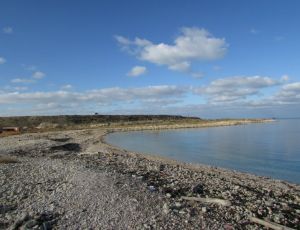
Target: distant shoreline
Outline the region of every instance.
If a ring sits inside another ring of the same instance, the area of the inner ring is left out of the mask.
[[[277,121],[274,119],[218,119],[216,120],[204,120],[201,122],[196,123],[192,124],[185,123],[173,124],[169,124],[147,125],[135,125],[123,127],[107,128],[108,132],[132,131],[154,130],[176,129],[189,128],[199,128],[218,127],[227,126],[244,125],[256,123],[264,123]]]
[[[8,127],[21,131],[19,132],[6,132],[0,133],[0,138],[9,135],[25,133],[72,130],[93,129],[101,128],[110,131],[151,130],[167,129],[190,128],[215,127],[220,126],[224,126],[241,125],[253,123],[262,123],[275,121],[274,119],[268,118],[246,119],[203,119],[195,117],[172,116],[166,115],[91,115],[71,115],[67,116],[36,116],[14,117],[0,117],[0,131],[2,127]]]

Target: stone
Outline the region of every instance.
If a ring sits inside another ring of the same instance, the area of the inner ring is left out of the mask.
[[[150,185],[148,188],[150,192],[152,192],[156,191],[156,188],[154,186]]]
[[[180,208],[182,206],[180,202],[175,202],[175,206],[176,208]]]
[[[29,215],[27,213],[23,213],[15,222],[11,227],[11,229],[18,229],[21,225],[22,227],[23,223],[29,219]]]
[[[266,202],[265,200],[265,205],[271,207],[272,207],[274,203],[271,201],[267,200]]]
[[[167,203],[164,203],[163,208],[163,212],[164,214],[168,214],[169,212],[169,207]]]
[[[46,222],[45,221],[42,225],[42,229],[45,230],[50,230],[51,228],[51,227],[50,223]]]
[[[33,219],[34,220],[30,220],[25,223],[25,228],[29,228],[30,229],[39,224],[38,223],[37,221]]]
[[[204,192],[204,186],[200,183],[196,185],[193,189],[193,193],[199,194],[203,194]]]
[[[281,217],[281,216],[276,214],[276,215],[273,216],[273,218],[274,222],[279,223],[280,223]]]

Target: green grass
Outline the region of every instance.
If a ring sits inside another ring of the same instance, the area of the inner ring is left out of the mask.
[[[98,124],[108,125],[115,124],[123,124],[136,122],[137,123],[141,122],[142,123],[152,123],[164,121],[165,122],[172,121],[195,120],[201,120],[198,118],[189,118],[181,116],[157,115],[61,115],[59,116],[30,116],[8,117],[0,117],[0,127],[9,126],[27,127],[30,128],[36,127],[42,123],[49,123],[56,124],[61,127],[70,126],[74,126]]]

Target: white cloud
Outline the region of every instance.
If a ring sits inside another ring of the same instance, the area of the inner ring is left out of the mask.
[[[44,78],[46,74],[40,71],[36,71],[32,74],[32,78],[36,79],[40,79]]]
[[[122,36],[116,35],[115,38],[120,44],[125,46],[126,45],[131,45],[132,43],[130,40]]]
[[[300,109],[300,82],[295,82],[293,83],[285,84],[281,86],[279,90],[272,95],[266,97],[261,99],[262,100],[252,100],[247,102],[248,107],[249,106],[259,107],[272,108],[280,108],[280,106],[288,106],[286,105],[294,106],[298,106]],[[297,112],[294,116],[298,116]]]
[[[275,101],[283,103],[300,103],[300,82],[296,82],[292,83],[283,85],[281,89],[273,98]]]
[[[132,41],[122,36],[116,35],[115,38],[119,43],[122,47],[124,47],[132,45],[136,46],[138,46],[133,48],[148,46],[148,45],[152,45],[152,43],[146,39],[136,38]]]
[[[261,89],[273,86],[280,84],[280,82],[269,77],[256,76],[244,77],[239,76],[235,77],[230,77],[216,80],[211,82],[208,86],[195,88],[195,93],[201,95],[207,96],[211,102],[231,102],[245,99],[249,96],[254,95],[258,95]]]
[[[296,116],[300,108],[300,82],[284,84],[279,80],[275,80],[268,77],[254,76],[252,77],[232,77],[224,79],[218,79],[206,86],[200,87],[167,85],[163,85],[132,88],[118,88],[120,87],[96,89],[81,92],[75,91],[62,90],[49,92],[19,92],[27,88],[21,88],[11,87],[0,91],[0,115],[49,114],[82,114],[98,112],[109,114],[128,114],[132,113],[145,114],[153,114],[157,113],[168,114],[177,114],[194,115],[210,117],[233,117],[266,116],[272,117],[280,115]],[[189,96],[194,93],[198,97],[199,101],[192,104],[188,101]],[[265,90],[273,94],[260,96]],[[268,89],[275,86],[272,90]]]
[[[300,82],[295,82],[293,83],[287,84],[282,87],[283,90],[292,91],[300,93]]]
[[[21,65],[25,70],[32,71],[37,71],[38,67],[37,69],[37,66],[33,65],[21,64]]]
[[[160,99],[165,98],[180,97],[184,95],[188,90],[186,87],[182,87],[169,85],[160,85],[158,86],[152,86],[136,88],[128,88],[130,89],[116,87],[114,88],[108,88],[91,90],[83,92],[60,91],[50,92],[21,93],[17,92],[5,94],[0,94],[0,104],[19,103],[58,103],[62,104],[69,103],[84,103],[89,102],[106,104],[107,103],[129,102],[134,101],[141,101],[153,99]]]
[[[281,81],[284,82],[289,81],[289,76],[288,75],[284,75],[281,77]]]
[[[14,90],[19,91],[24,91],[28,90],[28,87],[24,86],[16,86],[18,87],[13,87]]]
[[[26,84],[35,83],[39,80],[45,77],[46,75],[46,74],[40,71],[36,71],[32,74],[31,78],[16,78],[11,80],[11,83],[18,84]]]
[[[172,104],[176,104],[181,101],[189,89],[188,87],[165,85],[160,85],[156,86],[151,86],[136,88],[118,88],[120,87],[98,89],[81,92],[63,90],[51,92],[2,92],[0,90],[0,115],[25,114],[77,114],[81,113],[85,114],[91,112],[112,113],[115,111],[123,110],[122,113],[129,111],[135,107],[144,108],[155,108],[159,109]]]
[[[12,83],[23,83],[21,84],[33,83],[36,81],[32,79],[22,78],[14,78],[16,79],[12,79],[11,82]]]
[[[186,61],[182,61],[184,62],[180,62],[169,66],[169,69],[172,70],[184,72],[189,70],[191,65],[190,62]]]
[[[222,57],[225,55],[228,46],[225,39],[216,38],[211,35],[207,30],[194,27],[191,28],[185,27],[181,29],[181,34],[174,40],[174,44],[159,43],[157,44],[145,39],[135,38],[133,41],[121,36],[114,36],[123,49],[134,55],[139,59],[159,65],[166,65],[169,69],[177,71],[190,72],[191,62],[195,60],[214,60]]]
[[[191,73],[192,77],[193,77],[197,79],[203,78],[204,76],[204,74],[200,72],[193,72]]]
[[[12,86],[8,85],[3,88],[7,91],[5,92],[10,91],[24,91],[28,90],[28,87],[24,86]]]
[[[65,84],[67,85],[64,85],[60,88],[63,90],[69,90],[73,88],[74,87],[70,84]]]
[[[0,64],[4,64],[6,61],[6,59],[2,57],[0,57]]]
[[[12,34],[13,32],[13,28],[11,27],[4,27],[2,30],[4,34]]]
[[[146,73],[147,72],[147,68],[143,66],[134,66],[127,74],[127,76],[136,77]]]

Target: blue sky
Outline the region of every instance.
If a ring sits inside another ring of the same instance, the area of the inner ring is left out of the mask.
[[[295,0],[283,1],[278,0],[248,1],[83,1],[32,1],[3,0],[0,4],[0,116],[46,114],[91,114],[95,112],[107,114],[176,114],[206,117],[299,117],[300,107],[300,17],[299,12],[300,2]]]

